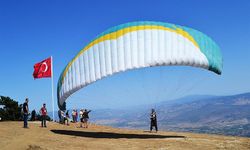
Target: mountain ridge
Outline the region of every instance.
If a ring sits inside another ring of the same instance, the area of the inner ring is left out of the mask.
[[[171,101],[166,101],[160,102],[155,104],[155,108],[158,114],[158,122],[160,130],[181,131],[204,133],[211,133],[227,135],[245,136],[250,137],[250,93],[243,93],[241,94],[232,95],[226,96],[207,96],[202,95],[185,97],[175,100]],[[130,108],[130,109],[119,110],[111,109],[107,110],[107,112],[103,111],[95,111],[91,114],[93,122],[104,125],[109,125],[115,127],[126,128],[147,129],[149,125],[149,115],[151,106],[143,107],[139,109]]]

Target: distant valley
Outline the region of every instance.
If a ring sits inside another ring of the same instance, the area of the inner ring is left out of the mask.
[[[160,130],[177,131],[220,134],[226,135],[243,136],[250,137],[250,93],[246,93],[242,94],[229,96],[210,96],[206,95],[202,96],[190,96],[170,101],[166,101],[159,103],[154,104],[158,117],[158,123]],[[133,108],[114,110],[116,109],[110,109],[96,110],[91,113],[91,121],[98,124],[105,125],[122,128],[130,128],[143,129],[148,130],[149,126],[149,115],[152,104],[151,106],[138,106]]]

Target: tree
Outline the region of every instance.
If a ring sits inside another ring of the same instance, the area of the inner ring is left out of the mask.
[[[34,109],[31,113],[31,119],[29,120],[34,121],[37,119],[36,112]]]
[[[22,109],[21,106],[18,106],[18,102],[8,97],[0,96],[0,104],[2,107],[0,109],[0,116],[2,120],[11,120],[13,121],[20,120],[21,116],[21,112],[20,110]]]

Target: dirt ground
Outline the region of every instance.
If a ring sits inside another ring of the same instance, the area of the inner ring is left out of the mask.
[[[22,122],[0,122],[0,150],[5,150],[61,150],[65,149],[70,150],[83,150],[87,149],[94,150],[116,150],[125,149],[142,150],[146,149],[151,150],[157,150],[155,149],[164,150],[211,150],[227,149],[234,150],[250,150],[250,138],[245,138],[225,136],[202,134],[185,133],[175,132],[167,132],[149,133],[148,131],[138,130],[119,129],[110,127],[100,126],[92,124],[87,128],[78,128],[76,124],[71,124],[67,126],[56,123],[49,122],[47,128],[40,128],[40,122],[29,122],[29,129],[22,128]]]

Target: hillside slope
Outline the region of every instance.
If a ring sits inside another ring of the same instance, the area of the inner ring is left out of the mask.
[[[141,130],[136,130],[120,129],[102,126],[98,126],[93,124],[87,129],[77,128],[75,123],[68,126],[62,125],[55,123],[48,123],[48,128],[39,128],[40,122],[30,122],[30,129],[22,129],[22,122],[0,122],[0,140],[1,150],[47,150],[59,150],[66,149],[71,150],[89,149],[93,150],[98,149],[106,150],[115,149],[117,150],[126,149],[142,150],[147,149],[158,149],[165,150],[169,149],[182,150],[199,150],[225,149],[232,150],[230,149],[250,150],[250,138],[246,138],[214,135],[173,132],[167,132],[151,133]]]
[[[176,100],[163,102],[153,105],[156,110],[158,114],[158,118],[159,126],[160,130],[183,131],[187,132],[210,133],[228,135],[243,136],[250,137],[250,93],[241,94],[230,96],[192,96],[186,97]],[[148,129],[149,124],[149,120],[150,106],[146,107],[140,107],[128,109],[120,110],[102,110],[91,113],[93,119],[95,123],[106,125],[110,125],[116,127],[127,128]]]

